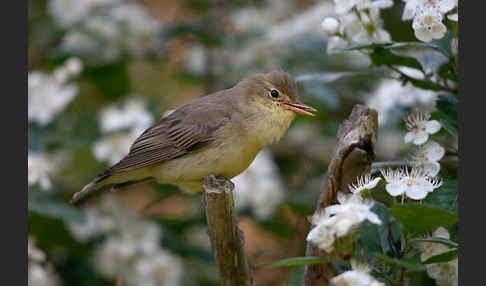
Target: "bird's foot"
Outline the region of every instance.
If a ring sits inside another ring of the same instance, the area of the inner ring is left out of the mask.
[[[232,191],[234,188],[234,183],[232,182],[228,179],[222,176],[216,176],[212,174],[209,175],[203,178],[203,185],[206,190],[212,189],[213,190],[219,190]]]

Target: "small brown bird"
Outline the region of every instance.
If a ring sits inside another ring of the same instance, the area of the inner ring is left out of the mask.
[[[290,74],[282,71],[273,71],[268,73],[261,73],[245,78],[232,88],[217,92],[186,103],[164,117],[155,125],[149,128],[138,137],[130,148],[129,153],[117,163],[99,175],[80,191],[74,194],[72,202],[76,202],[92,191],[109,186],[116,187],[147,180],[154,180],[163,184],[173,184],[194,192],[202,192],[202,179],[210,174],[231,179],[246,169],[263,147],[279,139],[289,126],[296,114],[314,116],[315,109],[301,103],[295,82]]]

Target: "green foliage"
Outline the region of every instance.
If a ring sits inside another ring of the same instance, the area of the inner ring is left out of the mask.
[[[333,262],[336,260],[332,259],[325,258],[319,257],[314,257],[308,256],[310,257],[298,257],[283,259],[272,263],[266,266],[269,267],[289,267],[302,266],[314,264],[327,263]]]
[[[74,207],[61,200],[55,195],[51,195],[47,193],[40,191],[28,191],[28,211],[49,217],[66,221],[70,221],[79,223],[83,223],[85,219],[84,213],[77,208]]]
[[[414,203],[410,203],[405,205],[396,205],[391,208],[391,213],[393,217],[399,221],[410,235],[418,235],[426,233],[427,231],[431,231],[441,226],[448,228],[456,223],[458,219],[457,215],[441,208],[419,204]]]
[[[421,238],[417,238],[411,239],[411,242],[430,242],[443,244],[450,247],[456,248],[460,247],[458,243],[448,239],[436,237],[432,237],[432,238],[423,239]]]
[[[403,259],[392,258],[379,253],[374,253],[373,256],[379,261],[392,266],[396,266],[403,267],[410,271],[423,271],[425,270],[425,266],[423,264],[416,260],[408,259]]]
[[[400,232],[399,225],[393,224],[390,220],[390,211],[384,204],[376,202],[372,208],[372,211],[376,213],[380,219],[382,223],[379,225],[373,224],[366,221],[360,225],[359,231],[360,237],[359,242],[366,251],[368,253],[378,252],[386,255],[391,253],[397,238],[398,237],[392,235],[392,224],[395,232]]]
[[[430,264],[434,263],[447,262],[456,259],[458,256],[458,251],[459,250],[455,249],[429,258],[422,263],[426,264]]]
[[[453,213],[457,213],[458,209],[458,196],[457,179],[450,179],[445,181],[442,186],[435,190],[431,193],[424,199],[424,203],[428,205],[439,207],[445,210],[449,211]]]
[[[84,74],[87,78],[92,80],[95,84],[99,91],[101,95],[112,100],[120,99],[119,98],[128,94],[131,90],[131,86],[130,77],[128,73],[128,63],[123,61],[104,65],[94,66],[85,70]]]
[[[457,98],[450,96],[444,95],[440,95],[437,100],[436,105],[439,115],[439,120],[443,128],[447,130],[450,134],[457,137],[458,135],[458,102]]]

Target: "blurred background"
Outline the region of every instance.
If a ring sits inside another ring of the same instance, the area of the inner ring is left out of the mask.
[[[79,190],[95,176],[125,155],[131,143],[146,128],[158,121],[164,113],[185,102],[215,91],[233,86],[242,78],[255,73],[281,69],[291,73],[297,80],[302,101],[320,110],[315,118],[298,117],[280,141],[261,152],[247,171],[232,180],[236,183],[235,197],[240,229],[244,232],[246,252],[258,285],[300,285],[304,268],[266,268],[267,264],[283,258],[305,255],[305,239],[309,230],[308,216],[312,214],[331,158],[339,125],[349,114],[356,103],[365,104],[379,111],[380,128],[377,161],[396,160],[408,149],[403,140],[404,129],[402,117],[412,107],[434,103],[435,93],[404,86],[379,69],[370,69],[370,58],[358,52],[328,52],[327,36],[321,30],[321,20],[334,14],[333,1],[293,0],[185,0],[179,1],[147,0],[134,1],[112,0],[28,0],[28,83],[29,269],[29,285],[219,285],[218,272],[211,253],[200,195],[188,195],[169,185],[147,184],[128,187],[119,192],[98,194],[78,206],[72,206],[68,202],[73,193]],[[403,1],[396,1],[392,8],[381,10],[380,23],[394,41],[410,41],[414,39],[411,23],[401,21]]]

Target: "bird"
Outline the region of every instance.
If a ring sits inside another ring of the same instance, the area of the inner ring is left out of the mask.
[[[314,117],[316,109],[301,102],[296,83],[291,74],[280,69],[265,73],[256,73],[243,79],[231,88],[215,92],[185,103],[162,117],[159,122],[145,130],[132,144],[127,155],[118,162],[98,175],[89,183],[73,195],[71,202],[76,203],[94,191],[110,187],[115,190],[127,185],[154,180],[161,184],[170,184],[178,186],[184,190],[195,193],[203,192],[202,183],[204,177],[210,175],[223,177],[229,180],[244,171],[251,163],[262,148],[280,139],[297,114]]]

